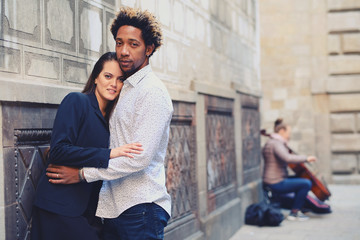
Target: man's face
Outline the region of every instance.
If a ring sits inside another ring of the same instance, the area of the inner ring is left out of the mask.
[[[128,77],[142,68],[148,64],[148,59],[147,55],[150,55],[152,51],[151,46],[146,46],[144,41],[142,37],[142,33],[140,29],[129,25],[124,25],[119,28],[117,33],[116,40],[116,52],[119,63],[122,70],[125,74],[127,78]]]

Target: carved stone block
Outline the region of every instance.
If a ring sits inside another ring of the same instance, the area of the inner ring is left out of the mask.
[[[136,1],[137,0],[123,0],[121,1],[122,5],[130,7],[135,7]]]
[[[103,1],[113,6],[115,6],[115,0],[105,0]]]
[[[26,52],[25,55],[25,73],[30,76],[41,77],[43,78],[56,80],[60,80],[60,59],[57,57],[53,57],[34,53]]]
[[[357,164],[357,156],[354,154],[333,154],[331,160],[332,172],[335,173],[349,174],[356,173],[358,169]]]
[[[64,77],[63,75],[64,80],[68,82],[82,84],[86,83],[87,80],[90,73],[89,67],[90,68],[89,64],[83,62],[66,59],[64,59],[63,64],[63,71]]]
[[[3,31],[6,39],[11,39],[14,37],[19,38],[19,42],[25,42],[40,43],[40,28],[41,23],[40,18],[40,1],[34,0],[5,0],[4,3],[5,5],[3,19]]]
[[[356,9],[360,8],[360,2],[356,0],[344,0],[340,1],[336,0],[328,0],[327,2],[329,11],[330,10],[349,10]]]
[[[351,94],[350,93],[348,94],[336,94],[330,95],[329,101],[330,111],[333,112],[351,112],[360,111],[360,95],[355,93]]]
[[[83,54],[99,57],[103,51],[102,46],[103,48],[103,25],[102,27],[103,19],[103,13],[101,9],[87,3],[81,0],[79,8],[80,20],[79,26],[80,24],[79,35],[80,35],[79,42],[79,52]]]
[[[348,31],[358,31],[360,26],[356,23],[360,21],[360,13],[355,11],[346,11],[344,12],[335,12],[329,13],[328,18],[328,28],[329,32],[336,32],[343,31],[341,32]]]
[[[328,92],[335,93],[343,93],[360,92],[360,76],[358,75],[344,75],[340,76],[331,76],[327,79],[326,86]]]
[[[331,114],[330,117],[330,122],[331,132],[336,133],[342,133],[346,132],[351,133],[355,132],[355,123],[356,125],[355,116],[357,115],[351,114]]]
[[[110,30],[113,20],[115,17],[115,15],[114,14],[110,12],[106,12],[106,26],[107,26],[105,30],[104,29],[104,33],[106,37],[106,50],[107,52],[110,51],[114,52],[115,50],[115,40]]]
[[[65,49],[71,52],[75,52],[76,48],[75,43],[75,1],[66,0],[62,1],[52,0],[45,0],[45,41],[50,47]]]
[[[360,51],[360,34],[358,33],[352,34],[345,34],[341,37],[343,37],[343,49],[344,53],[359,53]]]
[[[184,33],[185,20],[184,5],[179,1],[175,1],[173,5],[173,12],[174,28],[177,32],[182,33]]]
[[[360,63],[360,57],[357,55],[342,55],[338,56],[330,56],[329,59],[329,70],[330,74],[355,74],[359,73]]]
[[[173,41],[168,41],[166,44],[166,56],[165,56],[167,64],[166,64],[168,71],[173,72],[178,72],[179,66],[179,54],[180,56],[179,50],[179,46]]]
[[[156,0],[140,0],[140,5],[143,10],[147,10],[154,14],[156,14]]]
[[[168,27],[170,27],[171,17],[171,6],[169,1],[167,0],[159,0],[159,19],[162,24]]]
[[[0,46],[0,70],[3,71],[8,72],[15,73],[19,74],[21,70],[20,60],[21,54],[19,49],[9,48],[4,46]]]
[[[334,152],[359,152],[360,150],[360,134],[332,134],[331,139],[331,150]]]

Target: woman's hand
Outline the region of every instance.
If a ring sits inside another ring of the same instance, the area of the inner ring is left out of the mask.
[[[133,158],[135,157],[131,154],[140,154],[144,149],[142,148],[142,144],[138,143],[130,143],[132,144],[128,144],[112,149],[110,153],[110,158],[114,158],[122,156]]]

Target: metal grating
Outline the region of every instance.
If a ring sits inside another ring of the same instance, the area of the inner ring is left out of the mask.
[[[196,174],[195,170],[196,168],[195,162],[196,158],[195,145],[196,147],[195,136],[195,127],[190,126],[191,121],[173,121],[170,127],[169,143],[168,146],[165,166],[166,168],[166,187],[172,199],[172,215],[171,222],[190,214],[196,209],[197,198],[196,191],[197,193]]]
[[[16,226],[16,239],[30,239],[31,220],[32,208],[36,190],[36,186],[41,174],[44,169],[46,164],[44,156],[45,151],[48,147],[48,143],[51,137],[51,130],[47,129],[17,129],[15,132],[15,159],[14,163],[15,177],[14,182],[15,186],[15,195],[16,199],[15,204],[15,222],[13,226]]]
[[[236,180],[235,149],[234,134],[234,121],[232,116],[228,114],[215,113],[211,113],[206,115],[206,129],[207,151],[207,166],[208,186],[208,190],[216,190],[217,188],[226,186],[232,183]]]

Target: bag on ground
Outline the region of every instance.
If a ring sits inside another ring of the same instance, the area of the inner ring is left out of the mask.
[[[279,226],[282,221],[284,220],[284,216],[281,212],[281,210],[264,201],[263,202],[251,204],[251,205],[247,207],[245,215],[245,223],[250,225],[265,226]]]

